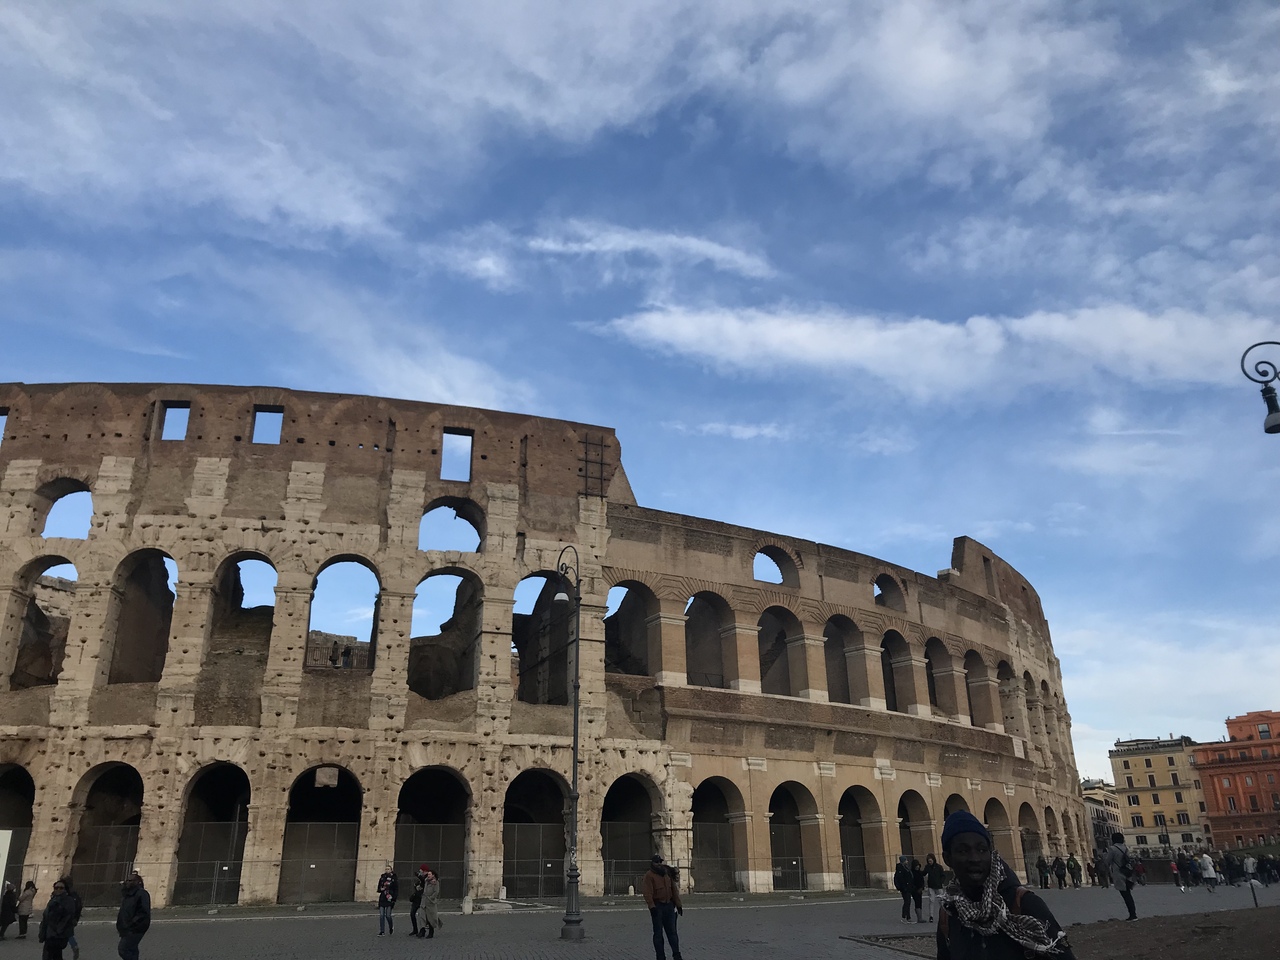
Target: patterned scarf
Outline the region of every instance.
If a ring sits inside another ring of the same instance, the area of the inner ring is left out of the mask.
[[[1050,937],[1046,924],[1032,916],[1012,913],[998,889],[1008,870],[998,852],[993,848],[991,868],[983,888],[981,900],[977,902],[968,899],[962,892],[957,882],[953,881],[946,889],[944,903],[951,906],[961,923],[984,936],[1003,934],[1035,954],[1053,955],[1061,952],[1060,941],[1065,941],[1064,931]]]

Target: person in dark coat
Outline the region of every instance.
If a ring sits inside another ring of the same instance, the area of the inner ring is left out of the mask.
[[[1075,960],[1067,938],[1047,905],[1039,896],[1022,886],[994,848],[989,830],[968,811],[958,811],[947,817],[942,836],[942,856],[956,877],[947,888],[936,936],[938,960],[1023,960],[1028,956]]]
[[[417,937],[421,936],[418,925],[417,916],[422,900],[427,868],[424,864],[420,866],[414,877],[410,900],[410,917],[412,928],[409,936]]]
[[[3,891],[0,895],[0,939],[4,939],[8,927],[14,923],[17,918],[18,894],[12,883],[5,881],[3,885]]]
[[[74,927],[74,903],[68,895],[62,881],[56,881],[53,886],[53,892],[43,913],[38,933],[38,940],[43,945],[42,960],[63,960],[62,952]]]
[[[1065,883],[1067,872],[1065,861],[1060,856],[1056,856],[1052,863],[1052,872],[1056,880],[1058,889],[1065,889]]]
[[[925,923],[922,910],[922,900],[926,879],[920,860],[913,859],[911,863],[912,891],[912,898],[914,903],[916,923]]]
[[[927,922],[931,923],[935,922],[935,915],[939,911],[945,885],[945,872],[943,868],[937,861],[936,857],[932,853],[927,856],[924,871],[929,905]]]
[[[71,900],[74,906],[74,915],[71,932],[68,938],[68,943],[72,951],[72,960],[80,960],[80,951],[75,932],[83,911],[83,900],[75,889],[72,878],[68,875],[62,878],[67,895]]]
[[[1036,862],[1040,886],[1043,889],[1049,889],[1050,864],[1042,854]]]
[[[398,880],[392,864],[388,861],[385,872],[380,876],[377,886],[379,915],[379,931],[378,936],[394,933],[394,925],[393,908],[398,897]]]
[[[1110,876],[1112,883],[1120,894],[1128,911],[1127,921],[1137,920],[1135,903],[1131,892],[1135,884],[1134,863],[1124,842],[1124,837],[1122,833],[1117,832],[1112,834],[1112,843],[1106,852],[1104,864]]]
[[[119,935],[118,954],[121,960],[139,960],[139,947],[141,940],[149,928],[151,920],[151,902],[149,894],[145,889],[141,875],[135,870],[122,885],[122,899],[117,918],[116,927]]]
[[[642,893],[650,912],[653,934],[653,943],[657,960],[665,960],[664,931],[671,947],[673,960],[681,960],[677,923],[677,916],[683,915],[683,906],[678,887],[678,871],[666,866],[661,855],[655,853],[651,859],[651,868],[642,877]]]
[[[899,858],[893,880],[894,886],[900,893],[903,899],[901,915],[901,922],[906,923],[912,922],[910,914],[914,884],[908,859],[904,856]]]

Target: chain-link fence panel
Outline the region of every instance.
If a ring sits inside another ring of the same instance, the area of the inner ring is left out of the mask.
[[[281,862],[278,903],[349,901],[354,900],[359,834],[359,823],[288,823],[284,831],[283,854]]]
[[[702,822],[694,821],[692,831],[692,854],[690,870],[693,888],[701,892],[733,892],[741,889],[737,878],[737,861],[735,855],[733,839],[733,826],[728,823]]]
[[[805,874],[802,849],[801,828],[798,824],[770,824],[770,833],[774,887],[777,890],[802,890],[805,886]]]
[[[425,865],[435,871],[440,883],[440,897],[447,899],[459,899],[465,894],[466,874],[465,850],[466,842],[466,830],[463,824],[399,824],[396,828],[395,851],[395,868],[402,881],[402,896],[407,897],[412,889],[413,877],[420,866]]]
[[[503,831],[504,843],[503,882],[510,899],[540,899],[563,896],[565,887],[566,853],[564,830],[562,824],[506,824]]]

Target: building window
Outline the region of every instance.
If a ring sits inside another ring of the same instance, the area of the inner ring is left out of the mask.
[[[1236,800],[1234,796],[1227,796],[1227,804],[1229,811],[1234,813],[1238,811]]]
[[[1151,788],[1156,786],[1156,779],[1154,775],[1148,775],[1148,784]]]
[[[1139,806],[1140,800],[1138,795],[1128,795],[1128,805],[1133,806]]]
[[[1206,813],[1206,804],[1203,800],[1198,803],[1198,809],[1200,813]]]
[[[1259,739],[1267,740],[1271,738],[1271,733],[1269,728],[1269,724],[1258,724],[1257,729],[1258,729]]]
[[[1152,760],[1149,758],[1144,759],[1144,764],[1146,768],[1152,768]]]
[[[1260,807],[1257,795],[1250,795],[1249,798],[1250,808],[1251,812],[1260,812]]]
[[[1156,805],[1160,804],[1159,793],[1154,793],[1150,796],[1152,796],[1152,803]]]
[[[1131,818],[1131,826],[1136,827],[1141,827],[1145,826],[1144,821],[1144,817],[1141,815],[1133,815]]]
[[[1225,752],[1219,752],[1217,756],[1219,761],[1225,761],[1227,757]]]
[[[1175,792],[1175,803],[1183,803],[1183,794],[1180,792]]]
[[[1126,784],[1128,788],[1132,789],[1134,786],[1134,781],[1132,776],[1126,776]]]
[[[1193,786],[1196,790],[1201,789],[1201,781],[1198,779],[1193,779]]]
[[[1157,842],[1161,844],[1169,844],[1169,834],[1159,834],[1157,838]]]
[[[1172,756],[1167,757],[1167,762],[1168,766],[1175,766],[1175,758]]]
[[[1182,833],[1181,838],[1183,843],[1189,843],[1193,842],[1193,835],[1189,833]]]
[[[1222,786],[1225,788],[1230,788],[1231,782],[1229,777],[1222,777]]]
[[[1280,810],[1280,793],[1273,792],[1271,795],[1273,806],[1273,810]]]
[[[1148,841],[1146,835],[1136,835],[1135,838],[1135,843],[1138,845],[1146,845]]]
[[[1252,776],[1245,776],[1246,786],[1253,786],[1253,780]]]
[[[1249,754],[1247,750],[1239,750],[1238,755],[1239,759],[1249,759]]]
[[[1267,773],[1267,784],[1275,784],[1274,774]]]
[[[1155,814],[1153,817],[1153,823],[1157,826],[1166,826],[1166,818],[1164,814]]]
[[[1122,760],[1123,769],[1127,770],[1130,769],[1130,760]]]
[[[1172,785],[1176,786],[1180,785],[1178,774],[1176,772],[1171,774],[1171,781]]]
[[[1261,755],[1262,759],[1270,759],[1271,755],[1271,752],[1269,748],[1263,748],[1261,751]]]
[[[1190,825],[1190,818],[1188,813],[1184,812],[1179,812],[1177,815],[1177,821],[1179,825]]]

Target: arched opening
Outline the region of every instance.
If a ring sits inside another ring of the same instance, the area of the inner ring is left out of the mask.
[[[422,551],[441,551],[480,552],[483,541],[484,519],[483,511],[473,502],[467,499],[450,497],[434,501],[425,512],[419,527],[418,549]]]
[[[798,782],[786,782],[776,788],[771,796],[769,807],[769,826],[774,890],[801,890],[806,888],[807,873],[806,860],[815,865],[820,863],[820,839],[816,835],[816,804],[808,790]]]
[[[289,803],[284,832],[278,899],[282,903],[349,901],[354,898],[363,792],[358,780],[344,767],[328,765],[310,768],[295,780],[289,792]]]
[[[879,869],[878,865],[868,863],[866,838],[862,821],[880,819],[879,806],[871,792],[865,788],[856,786],[848,788],[842,795],[838,806],[839,826],[844,884],[849,889],[871,886],[870,876],[873,869]]]
[[[1024,802],[1019,809],[1018,826],[1023,857],[1028,884],[1037,887],[1039,880],[1036,869],[1036,862],[1045,853],[1038,820],[1034,810],[1029,803]]]
[[[649,868],[652,856],[657,850],[653,835],[653,804],[649,789],[637,775],[629,774],[616,779],[605,795],[600,824],[606,895],[626,894],[629,887],[640,889],[644,874]]]
[[[966,701],[967,710],[973,726],[985,729],[992,729],[999,725],[1003,729],[1003,719],[997,690],[993,683],[993,671],[976,651],[971,650],[966,652],[964,660]]]
[[[897,807],[897,816],[899,820],[899,844],[901,854],[913,858],[918,858],[923,862],[928,853],[934,852],[933,824],[927,803],[921,795],[913,790],[907,790],[902,794]]]
[[[77,890],[86,906],[119,905],[119,886],[133,867],[136,855],[143,800],[143,780],[134,767],[124,764],[109,764],[89,772],[74,793],[84,797],[72,866]]]
[[[1002,803],[997,798],[990,798],[985,805],[982,819],[992,835],[995,846],[1012,870],[1015,865],[1015,851],[1012,845],[1012,837],[1009,816]]]
[[[558,574],[540,573],[522,580],[516,590],[512,622],[512,638],[517,679],[517,698],[525,703],[563,705],[568,703],[570,686],[569,675],[573,603],[554,600],[558,593],[567,589]]]
[[[14,764],[0,767],[0,830],[8,830],[12,832],[3,879],[13,884],[18,891],[22,889],[23,871],[32,828],[35,787],[32,777],[22,766]]]
[[[1046,806],[1044,810],[1044,822],[1048,848],[1050,856],[1057,856],[1062,854],[1062,835],[1059,830],[1058,820],[1052,807]]]
[[[46,557],[30,563],[20,575],[10,601],[9,615],[6,619],[5,631],[16,630],[18,639],[14,669],[10,677],[10,689],[15,691],[56,684],[62,669],[79,574],[74,566],[61,557]]]
[[[178,568],[172,558],[159,550],[147,549],[133,553],[123,561],[117,570],[107,621],[108,645],[113,654],[107,683],[157,683],[161,678],[167,653],[178,578]]]
[[[659,625],[653,621],[659,611],[658,601],[650,589],[641,583],[626,580],[609,590],[609,606],[614,610],[604,619],[605,635],[605,667],[607,673],[646,676],[650,674],[649,649],[651,631],[658,637]]]
[[[969,806],[964,797],[958,794],[951,794],[944,803],[943,820],[945,821],[953,813],[959,811],[969,811]]]
[[[309,619],[307,649],[304,665],[308,670],[342,669],[365,673],[372,671],[376,647],[380,586],[377,574],[362,560],[338,557],[326,564],[317,575],[312,591]]]
[[[884,607],[900,612],[906,612],[905,599],[902,588],[896,579],[888,574],[882,574],[873,580],[873,600],[875,605]]]
[[[237,554],[224,561],[218,571],[210,598],[209,639],[194,703],[197,725],[257,725],[260,719],[262,685],[274,623],[276,572],[271,564],[257,554]]]
[[[727,688],[724,646],[724,633],[732,628],[733,615],[726,601],[714,592],[700,592],[689,599],[685,611],[685,646],[687,679],[688,685],[720,688]]]
[[[714,777],[702,782],[694,791],[692,799],[692,852],[691,875],[693,888],[703,892],[730,892],[744,889],[746,834],[743,799],[738,788],[730,781]]]
[[[911,687],[911,657],[910,650],[904,638],[895,631],[889,631],[884,636],[881,643],[881,661],[886,703],[886,709],[892,712],[907,712]]]
[[[1043,713],[1045,737],[1052,758],[1057,765],[1061,763],[1059,744],[1057,733],[1057,715],[1055,699],[1049,688],[1047,681],[1042,681],[1040,687],[1040,700]]]
[[[430,767],[416,772],[405,782],[400,791],[396,823],[395,860],[397,873],[404,878],[412,877],[419,866],[424,864],[436,871],[441,887],[441,896],[447,899],[461,898],[466,893],[466,841],[471,798],[466,784],[455,771],[442,767]],[[402,898],[409,895],[402,886]]]
[[[1075,830],[1072,817],[1065,813],[1061,819],[1061,825],[1063,841],[1063,853],[1069,855],[1076,855],[1082,853],[1077,844]],[[1166,828],[1166,833],[1172,832],[1172,824]]]
[[[999,690],[999,698],[1005,731],[1010,735],[1024,740],[1028,739],[1025,721],[1026,714],[1024,705],[1021,681],[1017,678],[1008,662],[1001,660],[997,666],[997,675]]]
[[[199,770],[191,786],[177,852],[177,873],[172,900],[176,904],[234,904],[238,901],[251,791],[248,775],[234,763],[218,762]]]
[[[803,634],[802,627],[793,613],[783,607],[773,606],[765,610],[758,620],[758,639],[761,685],[761,693],[786,696],[793,696],[793,691],[788,651],[788,641]]]
[[[566,852],[565,789],[559,778],[546,771],[529,769],[516,777],[508,788],[504,804],[503,838],[504,842],[503,882],[509,898],[518,899],[563,896]]]
[[[38,525],[43,538],[87,539],[91,529],[94,510],[92,496],[88,486],[80,481],[68,478],[61,478],[44,485],[37,491],[35,502],[34,525]]]
[[[930,638],[925,645],[925,664],[926,686],[929,705],[933,712],[951,715],[956,713],[953,696],[946,696],[950,691],[940,684],[938,675],[950,673],[951,658],[943,643],[937,638]],[[943,699],[949,702],[944,704]]]
[[[475,688],[478,655],[483,627],[483,585],[477,576],[467,572],[446,571],[432,572],[417,587],[413,609],[407,675],[410,692],[429,700],[438,700]]]
[[[851,704],[852,700],[849,679],[848,654],[854,644],[860,642],[860,634],[853,622],[845,617],[837,615],[829,619],[824,629],[824,657],[826,668],[829,702]]]

